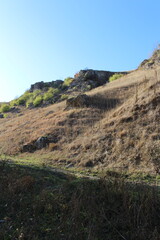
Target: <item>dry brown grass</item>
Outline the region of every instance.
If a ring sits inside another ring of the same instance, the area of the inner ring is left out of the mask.
[[[130,73],[122,78],[93,90],[87,93],[96,101],[101,101],[106,104],[104,108],[98,107],[65,110],[65,102],[52,105],[48,107],[29,110],[20,109],[23,115],[20,116],[10,115],[10,118],[0,119],[0,149],[1,153],[12,154],[18,154],[23,145],[33,142],[41,136],[48,136],[52,143],[59,145],[52,152],[52,147],[34,152],[35,155],[39,154],[43,157],[57,163],[62,162],[63,164],[71,162],[78,166],[83,166],[88,163],[95,168],[114,167],[118,167],[130,170],[141,169],[144,171],[154,171],[159,166],[158,159],[160,153],[156,150],[160,140],[159,138],[160,130],[159,126],[160,120],[160,106],[159,102],[160,86],[160,68],[150,70],[138,70]],[[157,137],[153,137],[155,132]]]

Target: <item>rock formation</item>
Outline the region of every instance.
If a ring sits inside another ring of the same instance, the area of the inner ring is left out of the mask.
[[[46,82],[42,82],[44,81],[39,82],[35,82],[37,83],[31,85],[30,90],[32,92],[36,90],[45,90],[45,88],[50,88],[48,87],[56,88],[60,88],[58,87],[62,86],[63,82],[62,80],[54,80],[56,81]]]
[[[146,59],[140,64],[139,68],[147,69],[152,68],[156,66],[160,65],[160,48],[156,50],[155,50],[151,58],[147,59]]]

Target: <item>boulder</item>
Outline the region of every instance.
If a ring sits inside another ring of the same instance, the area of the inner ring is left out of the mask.
[[[55,88],[59,88],[63,83],[63,81],[61,80],[56,80],[51,82],[51,86]]]
[[[41,137],[40,137],[36,140],[35,145],[36,149],[41,149],[47,146],[49,142],[48,138],[43,136]]]
[[[85,94],[80,94],[80,95],[70,98],[66,100],[66,106],[69,107],[87,107],[89,106],[90,98],[90,97]]]
[[[30,152],[31,153],[35,151],[36,150],[36,146],[35,148],[34,144],[27,144],[23,145],[23,146],[21,150],[21,152]]]

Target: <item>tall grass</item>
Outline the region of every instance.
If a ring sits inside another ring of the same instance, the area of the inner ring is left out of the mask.
[[[81,240],[85,239],[94,240],[100,239],[103,240],[109,239],[116,240],[126,239],[127,240],[153,240],[160,239],[160,200],[157,187],[148,187],[140,184],[128,183],[121,177],[109,177],[97,180],[78,179],[72,176],[61,173],[55,173],[43,170],[34,169],[15,166],[10,166],[0,163],[0,169],[1,173],[0,178],[0,208],[1,224],[0,239],[45,239],[49,240],[58,239],[66,240],[73,239]]]

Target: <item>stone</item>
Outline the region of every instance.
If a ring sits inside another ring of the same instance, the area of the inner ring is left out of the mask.
[[[34,84],[32,84],[30,90],[31,92],[37,90],[42,90],[44,86],[44,82],[42,81],[40,82],[38,82]]]
[[[49,142],[47,137],[41,136],[43,137],[40,137],[36,140],[35,145],[36,149],[41,149],[47,146]]]
[[[21,152],[31,152],[31,153],[35,151],[36,150],[36,146],[35,148],[34,144],[27,144],[23,145],[23,146],[21,150]]]
[[[80,94],[80,95],[70,98],[66,100],[66,106],[69,107],[88,107],[89,105],[89,103],[90,97],[85,94]]]
[[[47,91],[47,89],[51,87],[54,88],[60,88],[62,86],[63,82],[62,80],[54,80],[56,81],[46,82],[42,82],[44,81],[39,82],[35,82],[37,83],[31,85],[30,90],[30,92],[32,92],[36,90],[42,90]]]
[[[63,84],[63,81],[61,80],[54,80],[56,81],[52,81],[51,85],[53,86],[51,87],[58,88]]]
[[[0,114],[0,118],[4,118],[4,115],[2,114]]]
[[[152,57],[148,59],[146,59],[143,61],[142,62],[139,66],[139,68],[148,69],[152,68],[156,66],[160,65],[160,49],[158,49],[154,51]]]
[[[80,70],[79,73],[75,74],[74,78],[72,82],[69,87],[69,91],[73,89],[79,91],[84,92],[92,89],[99,86],[106,84],[109,80],[109,78],[114,74],[118,72],[103,71],[88,69],[86,70]],[[121,72],[119,73],[126,74],[127,74],[127,72]]]

